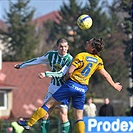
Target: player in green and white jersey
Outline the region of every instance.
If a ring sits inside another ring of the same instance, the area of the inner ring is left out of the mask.
[[[46,64],[50,66],[51,70],[43,73],[43,77],[52,77],[50,85],[48,88],[48,91],[45,97],[44,102],[44,103],[51,97],[54,92],[58,90],[62,84],[64,84],[63,76],[65,75],[71,63],[73,58],[68,52],[69,46],[67,40],[66,40],[63,38],[62,38],[57,41],[57,51],[50,51],[43,55],[43,56],[35,58],[32,59],[24,62],[20,64],[16,64],[14,67],[17,69],[25,68],[26,67],[41,64]],[[68,133],[70,132],[70,123],[68,119],[67,112],[68,114],[68,107],[63,105],[61,105],[60,111],[60,115],[62,122],[63,132]],[[47,116],[42,122],[41,131],[43,133],[47,133],[48,131],[49,124],[48,115]],[[41,75],[38,76],[41,78]]]

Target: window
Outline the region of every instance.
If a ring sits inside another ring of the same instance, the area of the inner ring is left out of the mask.
[[[5,109],[7,109],[7,95],[6,91],[0,91],[0,110]]]

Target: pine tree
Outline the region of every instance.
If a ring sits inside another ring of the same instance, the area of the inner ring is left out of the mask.
[[[132,57],[133,59],[132,55],[133,57],[132,52],[132,4],[133,4],[132,0],[122,0],[120,6],[120,7],[124,14],[125,12],[126,14],[126,16],[124,18],[123,25],[124,31],[127,37],[127,38],[123,40],[124,43],[126,48],[125,49],[125,59],[128,63],[129,71],[129,81],[130,79],[129,87],[126,89],[128,90],[130,95],[133,95],[133,76],[132,72],[133,68]]]
[[[49,29],[50,34],[47,40],[48,43],[50,43],[56,40],[57,38],[64,37],[67,39],[68,39],[70,46],[70,51],[74,56],[78,53],[85,50],[84,49],[84,48],[86,40],[88,40],[93,37],[107,37],[107,35],[109,31],[110,20],[107,16],[102,10],[102,6],[100,7],[98,7],[99,1],[95,0],[88,0],[84,6],[82,2],[79,3],[75,0],[69,0],[69,4],[64,3],[61,7],[59,12],[59,16],[57,16],[59,23],[54,22],[54,23],[52,26],[48,23],[44,23],[44,27],[47,27],[47,31]],[[92,27],[88,30],[81,30],[77,25],[77,18],[83,14],[87,14],[91,16],[93,20],[93,24]],[[75,50],[76,48],[76,52]]]
[[[30,0],[24,0],[26,1],[20,0],[18,0],[18,1],[14,3],[10,1],[10,3],[9,12],[6,12],[6,16],[5,17],[8,27],[7,31],[0,31],[2,42],[3,40],[3,44],[5,44],[5,49],[3,50],[7,50],[2,53],[4,53],[4,57],[3,60],[14,61],[22,61],[30,58],[34,56],[35,52],[35,49],[38,41],[38,37],[35,33],[35,25],[31,23],[35,10],[28,6]]]

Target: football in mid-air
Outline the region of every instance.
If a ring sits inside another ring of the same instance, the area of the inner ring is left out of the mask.
[[[77,20],[77,25],[78,25],[80,29],[85,30],[89,29],[92,25],[92,19],[89,15],[85,14],[81,15],[80,15]]]

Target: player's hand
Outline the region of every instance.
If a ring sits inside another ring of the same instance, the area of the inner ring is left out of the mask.
[[[18,65],[17,63],[15,66],[14,64],[14,68],[19,69],[20,67],[19,63]]]
[[[45,77],[45,73],[43,72],[42,72],[38,74],[38,77],[42,79],[43,78]]]
[[[116,82],[114,86],[115,89],[119,91],[123,90],[122,89],[122,85],[118,82]]]

